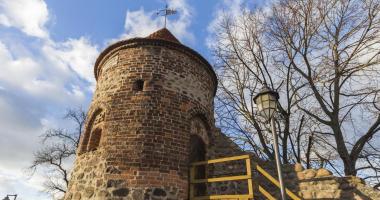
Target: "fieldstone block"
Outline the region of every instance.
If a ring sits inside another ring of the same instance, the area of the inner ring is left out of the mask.
[[[84,173],[80,173],[77,177],[77,179],[82,179],[84,177]]]
[[[144,199],[144,192],[141,190],[132,190],[130,196],[132,200],[140,200]]]
[[[76,192],[73,197],[73,200],[81,200],[81,193],[80,192]]]
[[[313,199],[314,198],[313,193],[312,191],[302,191],[302,197],[305,199]]]
[[[305,179],[310,179],[315,177],[316,175],[316,173],[314,169],[307,169],[306,171],[305,169],[303,173],[305,174]]]
[[[94,188],[93,187],[89,187],[85,189],[84,193],[84,197],[87,198],[91,198],[93,196],[94,192]]]
[[[316,175],[316,177],[324,177],[332,175],[332,174],[329,170],[322,168],[320,169],[318,169]]]
[[[297,172],[297,177],[300,181],[301,180],[305,179],[305,175],[304,172]]]
[[[116,189],[112,191],[112,195],[116,196],[123,197],[127,196],[129,193],[129,189],[127,188],[118,188],[120,189]]]
[[[155,188],[153,191],[153,195],[156,196],[162,196],[163,197],[167,195],[165,190],[164,190],[160,188]]]
[[[104,190],[99,191],[96,195],[96,197],[100,199],[104,199],[110,195],[108,191]]]
[[[124,181],[122,180],[108,180],[107,183],[107,188],[113,187],[117,187],[121,185]]]
[[[302,172],[304,169],[305,168],[301,165],[303,164],[297,163],[294,165],[294,171],[297,172]]]

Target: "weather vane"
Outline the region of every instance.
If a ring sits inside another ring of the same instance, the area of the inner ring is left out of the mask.
[[[167,4],[166,3],[165,9],[160,10],[155,14],[162,16],[164,16],[165,21],[164,22],[164,26],[166,29],[167,16],[169,15],[173,15],[177,13],[178,12],[174,9],[169,9]]]

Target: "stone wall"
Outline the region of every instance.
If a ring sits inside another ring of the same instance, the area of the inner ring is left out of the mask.
[[[357,177],[339,177],[333,176],[329,170],[323,168],[319,169],[304,169],[299,163],[294,165],[287,165],[283,166],[284,181],[287,188],[297,195],[302,199],[307,200],[316,199],[325,200],[329,199],[330,200],[336,199],[343,200],[375,200],[380,199],[380,192],[365,184],[363,180]],[[259,184],[275,197],[280,199],[279,188],[276,187],[253,168],[254,191],[256,198],[254,199],[266,199],[257,190],[257,185]],[[277,179],[277,175],[275,166],[275,162],[260,162],[260,166],[264,168],[267,172]],[[253,166],[256,163],[252,163]]]
[[[219,130],[216,130],[213,135],[209,149],[209,155],[208,159],[212,159],[219,158],[237,156],[248,154],[241,150],[239,146],[235,144],[232,140],[225,135]],[[239,161],[234,161],[215,164],[208,166],[208,178],[214,177],[233,176],[246,174],[245,160],[237,160]],[[224,182],[219,182],[208,184],[208,195],[223,194],[241,194],[248,193],[247,188],[247,181],[228,181]]]
[[[287,165],[283,166],[284,180],[286,187],[305,200],[317,199],[324,200],[330,199],[357,200],[376,200],[380,199],[380,191],[376,190],[365,184],[365,182],[359,178],[355,177],[339,177],[333,176],[331,172],[326,169],[305,169],[299,164]],[[279,200],[280,199],[279,188],[276,187],[264,177],[253,167],[258,164],[274,177],[277,178],[276,166],[275,162],[268,162],[259,160],[252,157],[252,172],[253,176],[255,200],[260,199],[267,199],[257,190],[258,183]],[[248,154],[243,151],[225,135],[219,131],[213,134],[210,145],[208,159],[212,159],[233,156]],[[221,164],[210,165],[208,169],[208,177],[216,177],[246,174],[245,162],[239,161],[237,162],[229,162]],[[208,185],[208,194],[242,194],[247,193],[247,185],[246,181],[231,181],[214,183]]]
[[[360,178],[351,176],[347,177],[337,177],[333,176],[331,172],[326,169],[303,169],[300,164],[297,164],[293,166],[286,166],[284,172],[285,170],[286,185],[304,199],[306,200],[311,199],[332,199],[359,200],[380,199],[380,191],[378,191],[365,184],[365,182]]]

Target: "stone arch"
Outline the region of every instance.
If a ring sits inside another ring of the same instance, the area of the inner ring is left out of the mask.
[[[97,147],[100,143],[101,135],[102,135],[103,125],[105,114],[105,112],[103,108],[96,108],[92,113],[87,116],[91,116],[87,122],[85,128],[85,130],[82,136],[79,150],[79,154],[84,153],[90,150],[91,149],[93,150],[94,146],[90,148],[89,147],[90,143],[93,143],[90,145],[93,145],[97,144]]]
[[[209,145],[210,141],[210,129],[206,122],[199,116],[195,116],[197,117],[193,117],[190,122],[190,135],[196,135],[200,137],[202,139],[206,146]]]
[[[194,107],[188,110],[188,112],[190,117],[189,122],[190,120],[190,134],[196,134],[200,136],[203,140],[207,147],[210,143],[210,138],[212,137],[213,123],[206,113],[201,108],[197,107]]]

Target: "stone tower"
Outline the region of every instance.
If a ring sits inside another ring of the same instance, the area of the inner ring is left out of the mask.
[[[84,131],[82,134],[76,160],[68,190],[64,199],[188,199],[188,184],[189,162],[205,159],[211,135],[215,130],[213,114],[213,99],[216,91],[217,81],[215,73],[209,63],[198,53],[180,43],[165,27],[144,38],[134,38],[118,42],[105,49],[97,59],[94,69],[97,82],[96,89],[88,113]]]

